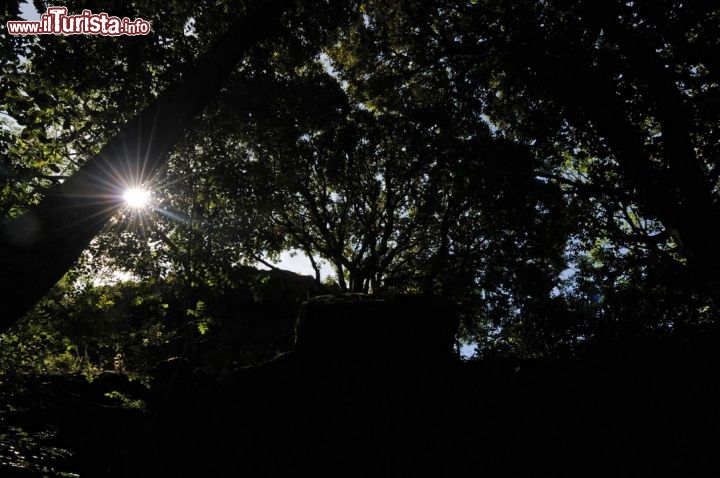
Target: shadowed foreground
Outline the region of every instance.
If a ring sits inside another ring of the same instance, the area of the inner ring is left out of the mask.
[[[454,315],[441,300],[402,297],[386,301],[353,298],[309,302],[303,309],[296,351],[259,367],[242,370],[222,379],[194,374],[179,367],[149,401],[155,411],[149,414],[102,409],[81,398],[70,399],[58,414],[66,422],[59,425],[66,446],[76,451],[74,466],[82,476],[150,477],[323,476],[488,476],[659,476],[712,476],[720,471],[717,449],[720,426],[718,362],[711,339],[617,346],[577,362],[460,362],[453,358]]]

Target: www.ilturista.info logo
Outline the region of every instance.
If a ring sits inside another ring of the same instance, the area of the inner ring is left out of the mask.
[[[93,14],[90,10],[83,10],[80,15],[67,15],[67,8],[54,6],[48,8],[46,13],[42,15],[40,21],[7,21],[7,29],[10,34],[17,35],[60,34],[64,35],[85,34],[109,36],[130,35],[145,35],[149,33],[151,28],[148,22],[140,18],[133,20],[111,16],[106,13]]]

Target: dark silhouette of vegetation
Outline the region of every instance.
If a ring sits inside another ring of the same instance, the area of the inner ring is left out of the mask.
[[[318,470],[360,476],[437,475],[542,476],[674,473],[690,477],[713,465],[717,360],[714,353],[720,292],[718,118],[720,11],[715,3],[647,2],[436,0],[361,1],[123,2],[65,2],[71,14],[86,9],[151,22],[148,36],[9,35],[4,23],[19,18],[21,2],[9,1],[0,10],[0,328],[0,476],[214,476],[316,474]],[[311,268],[309,277],[282,270],[278,260],[289,251],[297,251]],[[126,205],[122,193],[132,186],[147,190],[145,206]]]

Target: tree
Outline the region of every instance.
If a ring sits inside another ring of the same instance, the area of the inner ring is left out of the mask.
[[[163,163],[168,152],[192,120],[218,91],[245,51],[256,42],[279,29],[278,15],[286,6],[281,2],[271,2],[261,6],[254,5],[233,27],[182,79],[162,93],[122,129],[114,139],[103,147],[96,157],[84,164],[71,177],[47,191],[41,203],[2,226],[0,250],[3,269],[0,300],[8,306],[3,318],[3,326],[7,327],[32,306],[69,268],[119,206],[123,186],[117,183],[116,174],[131,174],[129,182],[141,184]]]
[[[705,19],[714,7],[684,8],[672,2],[663,3],[660,10],[618,2],[600,12],[589,2],[473,2],[458,4],[410,1],[388,5],[378,2],[366,2],[362,16],[344,36],[355,48],[339,51],[341,76],[369,107],[403,113],[447,91],[470,112],[467,124],[490,124],[493,136],[515,144],[530,166],[519,173],[529,176],[523,188],[555,185],[563,198],[548,208],[567,253],[566,267],[576,270],[553,307],[540,314],[538,322],[548,324],[571,312],[580,338],[589,334],[580,331],[591,323],[618,319],[590,297],[575,296],[581,281],[589,280],[602,290],[633,289],[641,296],[649,291],[623,274],[623,267],[632,267],[638,276],[659,279],[654,298],[675,296],[679,284],[686,302],[682,317],[698,317],[692,310],[703,310],[704,320],[716,314],[717,308],[707,302],[717,298],[716,280],[717,242],[696,215],[716,223],[717,168],[712,137],[715,119],[709,115],[716,95],[710,57],[718,36]],[[633,305],[643,308],[649,303],[629,300],[621,314],[631,318]],[[510,323],[528,323],[525,311],[516,316],[509,310]],[[577,299],[596,306],[594,311],[574,305]],[[514,302],[525,293],[517,289],[509,293]],[[586,257],[597,266],[594,270],[584,267]],[[533,288],[532,295],[545,296],[543,289]],[[451,124],[463,125],[456,114]],[[543,252],[536,251],[535,260],[543,258]],[[512,240],[502,247],[512,251]]]
[[[717,273],[720,266],[716,237],[702,223],[715,223],[719,218],[716,204],[717,158],[708,142],[713,120],[707,119],[707,100],[714,95],[713,60],[708,53],[717,37],[703,19],[711,7],[682,7],[674,2],[663,2],[663,16],[640,5],[629,5],[616,2],[601,8],[588,2],[574,4],[558,3],[527,5],[538,17],[527,16],[520,30],[516,24],[509,34],[509,40],[525,47],[514,49],[506,64],[515,66],[506,75],[524,83],[525,92],[538,94],[561,107],[573,128],[588,136],[593,154],[612,156],[624,190],[632,189],[631,195],[645,214],[660,220],[686,258],[696,286],[717,297]],[[533,77],[520,72],[519,65],[526,65]]]
[[[460,2],[402,0],[391,4],[379,1],[300,4],[273,41],[260,42],[246,52],[216,101],[209,105],[156,178],[158,212],[146,232],[118,235],[108,228],[98,242],[117,264],[129,265],[127,249],[135,241],[156,262],[193,282],[216,283],[242,264],[253,264],[293,247],[333,265],[338,288],[348,291],[437,293],[453,297],[463,311],[465,332],[487,346],[534,355],[577,346],[593,337],[648,331],[667,333],[682,324],[711,323],[717,316],[717,240],[695,217],[717,220],[716,83],[712,53],[717,47],[716,27],[708,22],[713,6],[687,7],[665,0],[652,11],[643,5],[613,2],[601,11],[590,2]],[[182,3],[166,32],[176,46],[143,48],[152,61],[153,68],[130,67],[138,83],[163,88],[185,64],[184,53],[199,51],[214,37],[208,27],[223,17],[222,6]],[[15,212],[42,197],[60,157],[43,150],[42,129],[25,127],[35,182],[25,181],[3,205]],[[101,88],[107,73],[89,74],[66,91],[58,86],[74,72],[46,72],[47,85],[19,76],[10,84],[39,91],[45,86],[56,88],[55,100],[69,103],[78,91],[95,88],[96,96],[117,99],[127,88]],[[106,136],[113,128],[104,107],[99,111],[87,107],[69,122],[82,122],[97,117]],[[27,121],[49,115],[41,100],[9,95],[16,108],[38,105],[27,114]],[[15,172],[26,165],[16,146],[12,148]],[[196,36],[178,33],[195,18]],[[73,141],[82,151],[90,151],[81,132]],[[138,107],[149,100],[142,94],[131,98]],[[156,19],[169,12],[155,6]]]

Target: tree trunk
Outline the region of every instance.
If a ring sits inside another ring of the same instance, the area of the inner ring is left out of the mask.
[[[234,25],[196,64],[192,70],[161,94],[124,127],[118,135],[105,145],[98,155],[87,162],[70,178],[50,191],[38,205],[0,228],[0,302],[3,312],[0,318],[0,331],[4,331],[30,309],[70,268],[122,203],[122,181],[138,183],[148,179],[166,161],[168,154],[193,120],[220,90],[223,84],[247,50],[259,41],[280,32],[280,15],[290,4],[289,0],[257,1]]]

